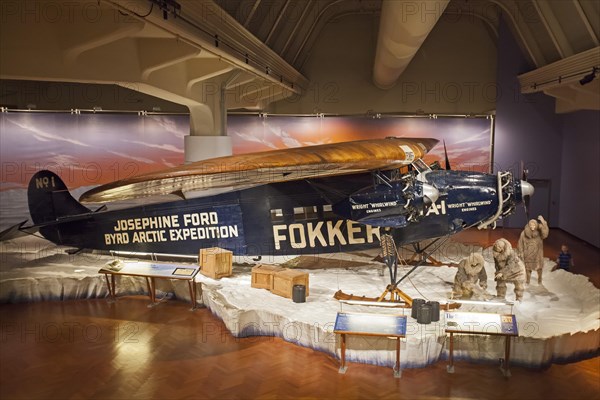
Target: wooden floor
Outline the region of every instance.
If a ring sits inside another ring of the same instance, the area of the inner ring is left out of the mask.
[[[139,295],[120,299],[113,305],[104,300],[49,302],[0,306],[0,399],[65,399],[152,398],[165,399],[188,398],[233,399],[270,398],[274,399],[297,398],[376,399],[380,398],[413,399],[417,398],[498,399],[600,399],[600,358],[564,365],[554,365],[545,370],[534,370],[513,366],[511,379],[505,379],[495,365],[479,365],[457,362],[455,375],[446,374],[444,361],[422,369],[405,369],[401,379],[394,379],[390,368],[351,363],[346,375],[338,374],[338,361],[326,354],[285,342],[279,338],[263,337],[236,339],[230,336],[222,322],[204,308],[191,313],[187,303],[172,301],[148,309],[148,299]],[[600,262],[589,268],[582,258],[579,268],[599,269]],[[574,254],[584,254],[574,243],[570,243]]]

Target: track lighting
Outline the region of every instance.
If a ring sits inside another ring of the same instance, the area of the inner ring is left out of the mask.
[[[593,67],[592,71],[588,74],[583,77],[583,78],[579,80],[580,85],[584,85],[588,84],[593,81],[596,77],[597,71],[598,73],[598,69],[597,67]]]

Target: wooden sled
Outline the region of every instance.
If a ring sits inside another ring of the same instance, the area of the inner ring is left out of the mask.
[[[387,288],[382,295],[378,297],[373,297],[361,296],[350,294],[345,293],[341,290],[339,290],[335,293],[333,297],[337,300],[344,300],[361,301],[370,302],[377,303],[375,302],[388,303],[396,303],[403,304],[402,307],[407,308],[411,308],[413,299],[406,295],[404,295],[410,298],[410,304],[405,300],[394,300],[386,299],[385,296],[388,293]],[[459,308],[462,304],[454,303],[447,303],[445,304],[440,304],[440,310],[446,311],[450,309],[454,309]]]

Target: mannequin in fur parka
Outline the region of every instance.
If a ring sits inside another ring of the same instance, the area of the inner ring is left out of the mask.
[[[537,221],[533,219],[528,222],[520,236],[518,243],[518,251],[519,255],[524,262],[526,269],[526,283],[529,284],[531,275],[533,271],[537,271],[538,280],[538,284],[542,284],[543,258],[543,239],[548,238],[549,230],[548,225],[544,218],[540,215]]]
[[[469,298],[473,297],[474,289],[477,284],[485,291],[487,288],[487,274],[484,265],[484,259],[482,255],[478,253],[473,253],[461,261],[458,267],[454,282],[453,295],[458,297]]]
[[[526,273],[524,264],[517,254],[517,252],[513,250],[512,246],[508,240],[501,238],[496,241],[493,246],[493,254],[495,265],[495,278],[496,282],[497,296],[505,299],[507,287],[507,283],[511,283],[515,285],[515,293],[517,301],[521,301],[523,296]]]

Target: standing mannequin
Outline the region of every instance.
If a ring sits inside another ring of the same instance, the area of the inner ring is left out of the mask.
[[[528,222],[520,236],[518,243],[518,251],[519,255],[524,262],[526,270],[526,283],[529,284],[531,275],[533,271],[537,271],[538,279],[538,284],[542,284],[543,260],[543,239],[547,239],[549,232],[548,224],[540,214],[537,221],[533,219]]]
[[[524,263],[519,257],[508,240],[501,238],[496,241],[493,246],[493,254],[495,266],[495,279],[497,283],[496,287],[497,291],[497,296],[501,298],[505,298],[507,287],[506,283],[511,283],[515,286],[514,290],[517,301],[521,301],[523,296],[524,290],[525,275],[526,275]]]

